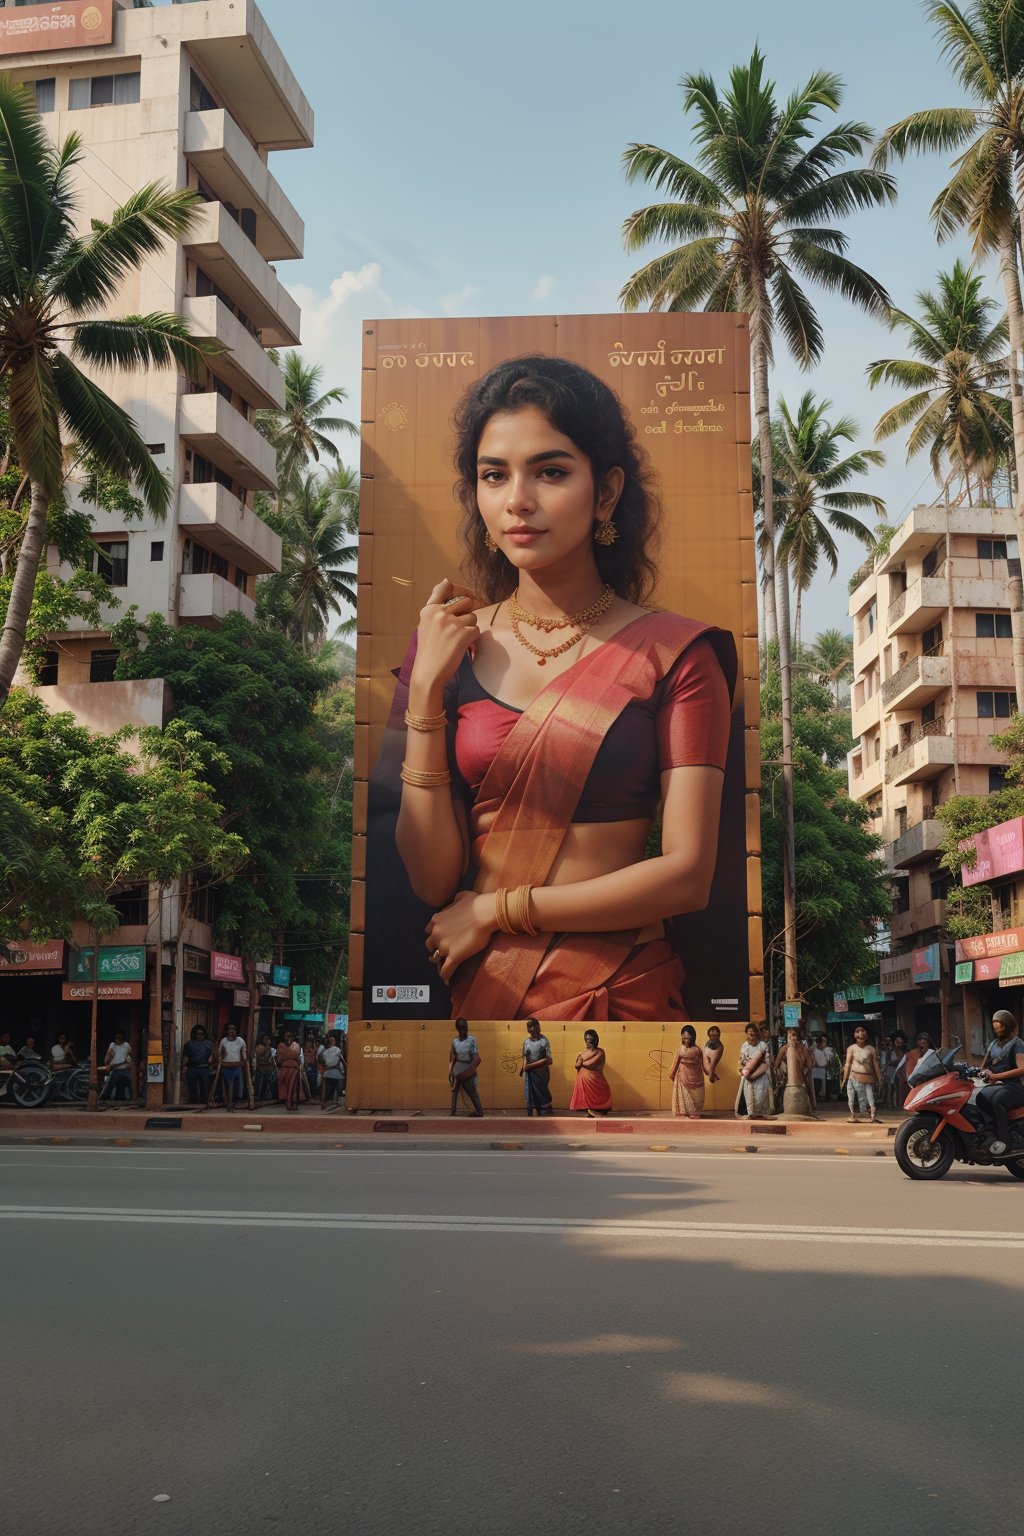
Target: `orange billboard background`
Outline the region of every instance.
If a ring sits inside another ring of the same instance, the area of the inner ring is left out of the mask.
[[[113,0],[56,0],[56,3],[4,8],[0,13],[0,56],[109,44],[113,35]]]
[[[368,783],[384,734],[398,668],[430,588],[445,575],[457,579],[462,558],[456,535],[461,513],[453,494],[453,408],[469,386],[499,361],[535,352],[566,356],[591,369],[620,396],[658,479],[664,513],[658,561],[659,581],[650,605],[690,615],[733,632],[741,665],[733,716],[742,728],[739,795],[733,801],[746,861],[746,964],[747,994],[740,1002],[740,1019],[764,1016],[760,911],[759,802],[760,768],[756,574],[751,480],[748,330],[743,316],[701,314],[587,316],[367,321],[363,327],[362,439],[350,987],[350,1097],[359,1087],[362,1037],[369,999],[364,999]],[[367,1026],[366,1043],[420,1030],[415,1003]],[[401,1058],[410,1065],[397,1074],[414,1086],[410,1036]],[[423,1026],[430,1034],[451,1029],[441,1020]],[[394,1101],[415,1107],[407,1092]]]

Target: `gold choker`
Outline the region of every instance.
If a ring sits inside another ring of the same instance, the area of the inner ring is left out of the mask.
[[[508,600],[509,615],[513,634],[519,643],[538,658],[537,665],[544,666],[547,660],[561,655],[579,643],[594,625],[611,607],[615,599],[615,592],[612,586],[606,585],[601,595],[594,603],[574,614],[551,617],[534,615],[522,608],[515,593]],[[523,624],[547,633],[567,628],[574,630],[570,638],[553,647],[543,648],[536,645],[524,636],[521,630]]]

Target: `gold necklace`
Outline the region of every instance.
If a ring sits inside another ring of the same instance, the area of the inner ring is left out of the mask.
[[[508,600],[511,627],[517,642],[538,658],[537,665],[544,666],[547,660],[561,655],[579,643],[594,625],[611,607],[615,599],[615,590],[607,584],[602,594],[594,603],[575,614],[552,618],[534,615],[522,608],[515,593]],[[548,633],[559,629],[572,628],[575,632],[566,640],[551,648],[539,647],[523,635],[520,627],[523,623]]]

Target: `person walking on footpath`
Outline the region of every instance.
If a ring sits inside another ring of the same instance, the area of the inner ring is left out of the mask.
[[[451,1103],[450,1114],[453,1118],[457,1113],[459,1095],[463,1092],[471,1104],[473,1117],[483,1117],[484,1113],[479,1096],[477,1073],[481,1063],[477,1040],[468,1033],[468,1021],[461,1017],[456,1019],[456,1036],[451,1040],[448,1078],[451,1089]]]
[[[846,1087],[850,1112],[849,1119],[851,1123],[860,1123],[860,1115],[865,1110],[869,1110],[871,1123],[880,1123],[876,1104],[875,1091],[881,1086],[881,1072],[877,1054],[873,1046],[868,1043],[868,1034],[865,1026],[857,1026],[854,1032],[854,1043],[848,1048],[842,1072],[841,1087]]]
[[[534,1115],[553,1115],[552,1097],[549,1086],[550,1071],[553,1064],[550,1042],[541,1031],[539,1020],[532,1017],[527,1019],[527,1037],[523,1044],[520,1075],[524,1077],[524,1088],[528,1118]]]
[[[684,1025],[680,1032],[680,1045],[668,1075],[673,1084],[672,1116],[699,1119],[704,1106],[705,1092],[705,1076],[711,1076],[708,1065],[708,1051],[697,1046],[696,1033],[692,1025]]]
[[[232,1113],[235,1105],[241,1098],[243,1077],[247,1062],[247,1057],[245,1041],[239,1034],[235,1022],[230,1022],[227,1027],[226,1035],[221,1039],[218,1054],[218,1070],[225,1107]]]
[[[987,1143],[986,1151],[997,1156],[1005,1153],[1010,1143],[1009,1110],[1024,1107],[1024,1040],[1020,1037],[1015,1019],[1007,1010],[999,1010],[992,1016],[992,1027],[995,1038],[986,1052],[981,1071],[987,1086],[980,1090],[977,1101],[978,1108],[994,1124],[994,1138]]]
[[[330,1096],[332,1110],[340,1106],[344,1082],[344,1065],[340,1031],[334,1031],[328,1037],[327,1042],[319,1049],[318,1058],[320,1069],[320,1102],[321,1110],[326,1112],[328,1096]]]
[[[773,1099],[770,1066],[770,1045],[762,1039],[757,1025],[750,1023],[745,1028],[745,1039],[740,1049],[739,1060],[740,1088],[737,1095],[736,1114],[740,1114],[740,1103],[742,1099],[750,1120],[769,1118],[773,1112]]]
[[[813,1060],[812,1075],[815,1099],[820,1105],[828,1101],[828,1079],[832,1062],[835,1054],[825,1035],[817,1034],[812,1050]]]

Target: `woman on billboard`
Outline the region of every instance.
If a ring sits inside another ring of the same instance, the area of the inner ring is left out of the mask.
[[[731,635],[696,621],[642,606],[657,577],[652,554],[659,508],[632,429],[614,392],[588,370],[566,359],[535,355],[501,363],[473,386],[456,411],[458,492],[464,514],[460,530],[472,592],[444,580],[430,593],[399,679],[395,703],[406,732],[396,842],[415,894],[435,910],[425,932],[429,957],[451,989],[453,1013],[479,1019],[656,1020],[682,1015],[683,958],[671,944],[671,919],[706,906],[717,859],[719,817],[737,656]],[[648,857],[647,842],[660,807],[660,852]]]

